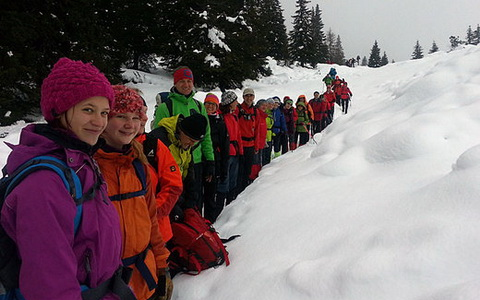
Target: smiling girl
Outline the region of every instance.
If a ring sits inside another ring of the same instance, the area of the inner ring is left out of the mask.
[[[102,136],[106,141],[106,145],[99,150],[95,156],[107,183],[109,196],[117,210],[120,219],[123,247],[122,257],[124,265],[133,269],[133,275],[129,284],[139,300],[149,299],[154,293],[158,283],[158,289],[157,294],[161,295],[165,293],[165,278],[166,260],[169,254],[159,230],[156,212],[156,202],[151,180],[151,170],[139,142],[134,139],[140,129],[142,120],[146,119],[142,97],[134,90],[120,84],[113,87],[115,94],[115,103],[108,117],[108,124]]]
[[[74,230],[74,220],[77,210],[76,204],[59,175],[55,171],[44,169],[35,171],[24,178],[6,198],[1,214],[1,225],[16,244],[21,260],[19,290],[26,299],[77,299],[93,299],[81,292],[86,289],[97,294],[94,299],[118,299],[109,288],[100,291],[101,287],[111,287],[115,284],[122,284],[128,293],[128,288],[116,272],[121,265],[121,239],[118,215],[113,205],[108,200],[105,183],[91,155],[99,148],[98,140],[100,135],[107,126],[109,112],[114,100],[114,92],[106,77],[93,65],[62,58],[54,66],[51,72],[43,82],[41,90],[41,111],[48,124],[32,124],[25,127],[22,131],[19,145],[13,146],[6,165],[7,172],[11,174],[20,166],[31,159],[40,156],[53,157],[62,161],[78,175],[83,188],[82,207],[83,211],[78,229]],[[120,299],[134,299],[134,295],[130,292],[131,298],[121,296]]]

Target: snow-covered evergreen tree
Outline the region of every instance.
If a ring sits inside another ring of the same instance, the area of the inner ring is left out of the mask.
[[[433,41],[432,46],[428,53],[431,54],[439,51],[439,49],[435,41]]]
[[[375,68],[380,67],[381,63],[380,50],[377,40],[375,40],[374,44],[372,47],[369,59],[368,60],[368,66],[371,67]]]
[[[260,12],[259,10],[260,15],[257,16],[262,33],[260,35],[264,40],[260,42],[265,44],[265,55],[270,56],[278,60],[284,60],[288,59],[288,39],[287,32],[283,15],[283,10],[279,0],[264,0],[259,3]]]
[[[241,87],[242,81],[246,79],[256,79],[259,74],[267,74],[264,48],[258,48],[258,39],[262,36],[260,28],[247,22],[249,13],[256,14],[260,8],[258,6],[245,8],[243,3],[233,0],[226,0],[221,2],[205,0],[190,0],[176,1],[172,0],[165,3],[163,13],[165,18],[164,43],[162,50],[166,65],[170,70],[182,65],[188,65],[194,73],[196,85],[209,88],[220,86],[221,89]],[[185,15],[188,11],[188,22],[185,22]],[[246,1],[245,6],[256,4]]]
[[[318,63],[325,63],[328,59],[328,48],[325,43],[326,39],[323,29],[324,25],[321,16],[321,11],[318,4],[312,10],[311,27],[310,26],[313,46],[315,50],[311,59],[312,66],[314,66]]]
[[[384,52],[384,53],[381,59],[380,66],[384,66],[388,64],[389,62],[388,58],[385,51]]]
[[[332,62],[333,61],[333,57],[335,50],[335,41],[336,43],[335,35],[331,28],[330,27],[326,34],[326,44],[328,51],[328,62]]]
[[[312,39],[310,27],[311,27],[311,13],[307,6],[310,1],[306,0],[296,0],[296,5],[297,9],[293,18],[293,28],[289,35],[289,51],[291,59],[299,62],[301,66],[304,66],[311,61],[311,57],[314,51],[312,48]]]
[[[471,27],[470,25],[467,30],[466,40],[466,44],[471,45],[475,45],[475,37],[474,32]]]
[[[478,24],[477,23],[477,28],[474,30],[473,35],[474,35],[473,40],[474,45],[476,45],[480,44],[480,25]]]
[[[423,49],[420,45],[418,39],[415,45],[413,53],[412,54],[411,59],[420,59],[424,57],[423,53]]]
[[[366,57],[365,55],[361,61],[361,66],[367,66],[368,65],[368,61]]]
[[[345,57],[343,48],[341,40],[340,35],[337,35],[334,46],[332,56],[331,54],[332,59],[332,63],[333,62],[340,65],[344,65],[345,63]]]

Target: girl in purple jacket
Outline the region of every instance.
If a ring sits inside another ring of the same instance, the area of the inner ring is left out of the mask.
[[[41,90],[41,111],[48,124],[30,124],[22,130],[19,145],[8,145],[13,149],[7,160],[7,170],[9,174],[31,158],[42,155],[48,155],[62,160],[76,172],[82,184],[84,197],[82,220],[76,233],[74,233],[74,219],[77,207],[58,174],[50,170],[39,170],[30,174],[7,196],[1,212],[1,224],[17,246],[21,264],[19,281],[21,294],[27,299],[73,300],[88,299],[135,299],[128,287],[126,295],[118,296],[119,292],[111,288],[114,284],[125,285],[120,276],[121,254],[121,240],[119,220],[115,209],[108,199],[106,186],[92,155],[98,147],[98,138],[107,125],[109,111],[114,101],[113,89],[105,76],[93,65],[62,58],[54,66],[51,72],[43,82]],[[96,296],[89,298],[83,290],[93,291]],[[99,287],[107,287],[101,291]]]

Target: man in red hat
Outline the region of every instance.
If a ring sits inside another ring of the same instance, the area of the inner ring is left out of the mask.
[[[160,93],[157,97],[157,107],[154,116],[154,121],[152,124],[152,129],[158,128],[160,120],[173,116],[182,115],[186,117],[196,114],[200,114],[207,118],[209,117],[203,104],[194,98],[195,93],[194,88],[194,77],[190,68],[183,66],[176,69],[173,75],[174,85],[169,92]],[[211,181],[215,175],[215,160],[210,131],[210,124],[207,125],[205,136],[193,152],[194,171],[196,180],[195,179],[193,189],[196,193],[195,197],[197,202],[196,206],[201,212],[203,207],[202,194],[202,180]]]

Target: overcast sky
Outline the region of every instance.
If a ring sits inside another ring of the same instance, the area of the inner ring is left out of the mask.
[[[389,60],[402,61],[410,59],[414,46],[418,39],[426,55],[431,47],[434,40],[441,50],[449,50],[449,36],[458,35],[461,39],[465,39],[467,29],[470,24],[474,30],[480,22],[480,0],[310,0],[309,7],[319,5],[322,12],[322,19],[325,25],[324,29],[326,33],[330,27],[336,35],[340,35],[346,58],[359,56],[368,58],[375,40],[377,40],[381,51],[381,56],[385,50]],[[283,9],[288,32],[292,29],[292,17],[296,10],[296,0],[280,0]]]

